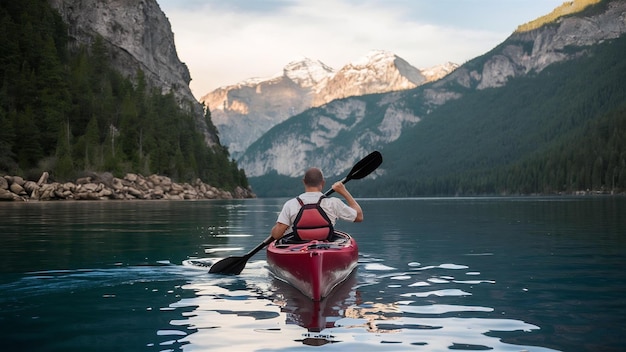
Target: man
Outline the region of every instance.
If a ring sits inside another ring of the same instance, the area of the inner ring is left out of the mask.
[[[299,200],[304,204],[313,204],[318,203],[330,222],[334,225],[338,218],[346,221],[357,222],[363,221],[363,213],[360,206],[346,188],[342,182],[336,182],[331,188],[346,199],[347,205],[338,198],[325,198],[321,199],[325,181],[322,171],[317,168],[310,168],[305,173],[303,180],[305,192],[299,196],[288,201],[284,205],[276,223],[271,230],[271,237],[275,240],[282,238],[285,234],[293,232],[293,226],[302,206]]]

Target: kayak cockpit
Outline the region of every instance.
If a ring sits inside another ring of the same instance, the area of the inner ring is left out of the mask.
[[[351,237],[346,233],[339,231],[335,230],[333,235],[330,240],[325,240],[321,241],[317,240],[302,240],[298,238],[292,233],[288,234],[284,236],[280,239],[275,242],[275,247],[280,248],[287,248],[296,245],[304,245],[308,244],[312,245],[317,246],[321,249],[325,249],[323,247],[331,248],[334,247],[343,247],[349,244]]]

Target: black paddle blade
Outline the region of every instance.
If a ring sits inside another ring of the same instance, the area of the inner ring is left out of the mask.
[[[383,159],[381,153],[377,151],[374,151],[355,164],[348,175],[346,176],[346,180],[353,179],[360,179],[365,177],[378,168],[382,163]]]
[[[236,275],[240,274],[245,267],[247,262],[249,258],[245,257],[228,257],[219,261],[211,266],[209,273],[223,274]]]
[[[233,256],[223,259],[216,263],[210,268],[209,273],[225,274],[236,275],[240,274],[245,267],[249,259],[255,254],[263,248],[275,240],[269,235],[266,239],[245,255],[240,257]]]

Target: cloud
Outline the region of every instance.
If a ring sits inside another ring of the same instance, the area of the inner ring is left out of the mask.
[[[192,76],[191,89],[199,97],[220,86],[236,83],[247,78],[270,76],[279,72],[287,63],[303,56],[319,60],[336,69],[367,54],[370,50],[381,49],[393,52],[419,68],[425,68],[449,61],[462,63],[489,50],[501,42],[514,30],[515,25],[508,31],[489,29],[481,25],[466,25],[460,20],[454,23],[447,19],[462,9],[448,10],[448,17],[441,7],[436,8],[423,1],[404,1],[296,0],[252,2],[241,0],[236,1],[158,0],[172,25],[179,57],[188,65]],[[467,23],[481,22],[481,18],[475,18]]]

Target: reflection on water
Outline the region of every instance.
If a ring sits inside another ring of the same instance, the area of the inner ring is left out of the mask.
[[[471,291],[478,286],[495,284],[494,280],[480,279],[480,274],[463,265],[449,264],[416,267],[414,262],[409,272],[399,272],[370,258],[363,258],[356,273],[334,291],[332,295],[322,302],[313,302],[288,285],[269,276],[263,260],[249,264],[240,276],[198,276],[182,289],[194,291],[194,296],[171,304],[171,308],[188,310],[181,319],[170,321],[173,328],[170,335],[188,351],[210,351],[232,350],[233,343],[242,350],[264,350],[297,349],[305,345],[328,345],[324,348],[343,350],[354,350],[363,346],[369,349],[385,346],[385,350],[411,350],[420,346],[429,351],[454,349],[477,350],[519,351],[526,349],[536,351],[551,350],[534,346],[521,346],[504,343],[500,338],[491,335],[495,332],[531,333],[540,327],[525,322],[494,315],[494,308],[471,305]],[[386,298],[375,301],[364,301],[359,293],[366,287],[385,288],[394,292],[395,300],[390,300],[389,292],[384,292]],[[437,303],[446,299],[464,297],[466,305]],[[456,280],[469,275],[473,280]]]

